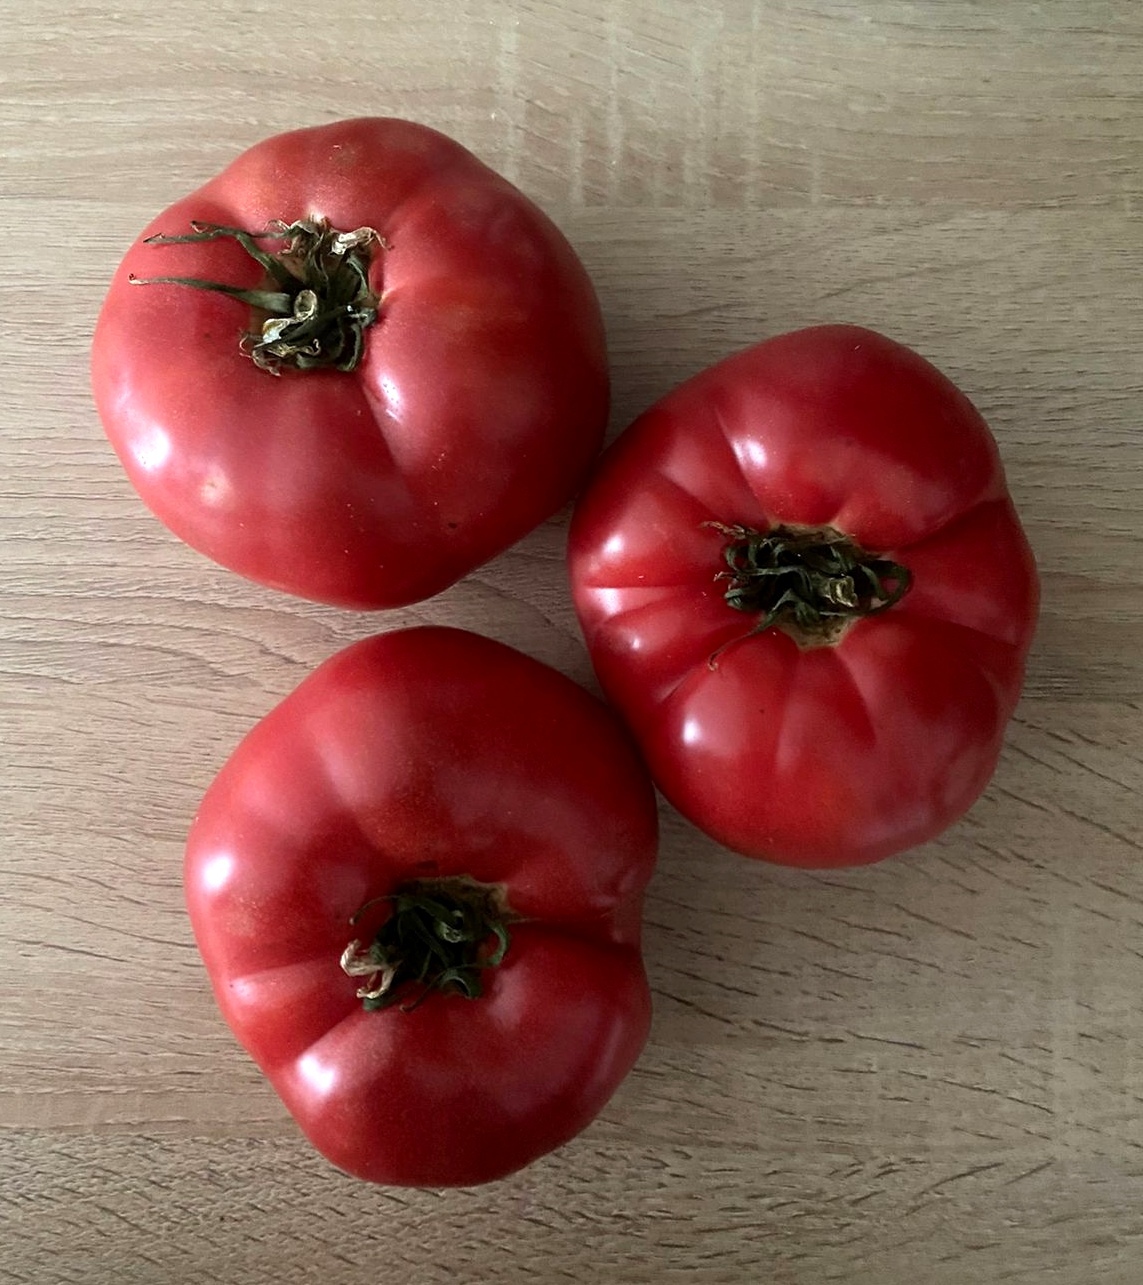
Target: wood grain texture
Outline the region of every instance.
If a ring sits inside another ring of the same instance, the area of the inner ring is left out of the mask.
[[[0,440],[0,1280],[18,1282],[598,1282],[1137,1282],[1143,1274],[1143,660],[1141,188],[1143,16],[1135,3],[769,2],[343,0],[315,17],[297,0],[179,8],[30,1],[0,6],[0,297],[7,356]],[[254,140],[285,128],[367,112],[410,115],[454,134],[544,203],[589,263],[607,315],[616,390],[614,430],[687,374],[758,337],[820,320],[860,320],[920,348],[969,392],[993,425],[1044,576],[1044,613],[1022,702],[994,783],[966,820],[925,849],[872,869],[815,876],[765,867],[719,852],[664,806],[663,856],[648,905],[647,956],[657,1007],[651,1046],[601,1120],[559,1153],[494,1188],[445,1193],[372,1190],[336,1174],[310,1151],[215,1014],[181,905],[181,843],[201,792],[242,733],[331,651],[376,629],[417,622],[457,623],[502,639],[592,685],[562,577],[566,513],[431,603],[374,618],[298,603],[239,581],[174,541],[141,508],[104,441],[87,391],[87,343],[107,278],[139,226]]]

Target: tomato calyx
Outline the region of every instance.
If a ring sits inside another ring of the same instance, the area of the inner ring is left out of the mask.
[[[435,991],[450,992],[475,1000],[483,993],[482,972],[501,963],[509,947],[508,923],[513,920],[499,888],[464,877],[413,881],[400,887],[395,893],[366,902],[349,921],[353,926],[377,903],[389,901],[392,909],[368,946],[356,939],[348,943],[339,963],[348,976],[366,978],[356,993],[367,1012],[390,1007],[413,988],[421,987],[419,996],[402,1011],[412,1011]]]
[[[833,527],[805,529],[778,525],[763,533],[747,526],[706,523],[726,538],[722,553],[728,567],[715,577],[727,583],[723,594],[728,605],[741,612],[762,615],[753,633],[775,626],[787,630],[803,647],[835,643],[853,620],[886,611],[903,597],[912,584],[912,573],[901,564],[869,552]]]
[[[198,278],[165,276],[129,279],[136,285],[173,284],[221,293],[249,304],[255,315],[239,342],[240,350],[261,369],[277,376],[284,365],[302,371],[317,369],[355,370],[364,353],[364,331],[377,320],[379,300],[368,284],[371,244],[386,245],[374,228],[362,227],[346,233],[331,227],[326,219],[302,219],[289,224],[276,219],[260,233],[193,220],[190,234],[149,236],[143,244],[160,246],[233,238],[266,271],[262,287],[250,290]],[[269,238],[283,240],[284,246],[274,254],[262,248],[257,241]]]

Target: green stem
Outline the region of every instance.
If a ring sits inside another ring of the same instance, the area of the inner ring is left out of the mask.
[[[354,925],[378,900],[391,902],[391,910],[368,947],[353,939],[341,955],[341,967],[348,975],[366,979],[356,993],[367,1011],[393,1006],[411,988],[421,988],[418,997],[404,1011],[417,1007],[435,990],[456,993],[474,1000],[483,992],[482,972],[501,963],[510,945],[507,924],[512,918],[497,888],[466,878],[413,881],[388,897],[365,903],[349,922]]]
[[[364,331],[377,320],[379,300],[369,287],[370,245],[385,245],[374,229],[363,227],[347,233],[336,230],[323,219],[271,223],[262,233],[194,221],[191,234],[148,237],[144,244],[159,246],[206,242],[224,238],[234,239],[266,272],[262,286],[251,290],[199,278],[163,276],[129,279],[136,285],[173,284],[221,293],[250,305],[255,315],[238,346],[259,368],[277,376],[285,365],[299,370],[328,369],[351,371],[360,363],[364,350]],[[268,237],[285,242],[275,254],[263,249],[257,242]]]
[[[727,539],[722,551],[727,567],[717,578],[726,582],[725,601],[736,610],[761,616],[754,633],[775,626],[786,627],[809,642],[832,642],[851,620],[889,610],[910,588],[913,576],[905,566],[862,549],[854,540],[831,528],[805,529],[777,526],[763,533],[745,526],[709,523]]]

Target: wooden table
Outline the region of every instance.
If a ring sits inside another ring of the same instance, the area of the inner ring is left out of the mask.
[[[0,714],[3,896],[0,927],[0,1280],[24,1283],[657,1282],[1138,1282],[1143,1275],[1143,829],[1140,251],[1143,17],[1133,0],[1083,4],[594,0],[366,0],[186,5],[7,2],[0,37],[4,390],[0,414]],[[261,136],[358,113],[410,115],[452,133],[543,203],[594,272],[608,322],[616,391],[613,430],[683,377],[755,338],[819,320],[859,320],[914,345],[962,384],[992,423],[1044,577],[1044,608],[1025,693],[993,784],[968,817],[928,848],[871,869],[818,875],[766,867],[719,851],[663,805],[663,853],[648,905],[646,946],[657,1016],[646,1055],[598,1122],[559,1153],[491,1188],[446,1192],[379,1190],[343,1178],[310,1150],[217,1016],[183,911],[179,866],[185,832],[201,792],[244,731],[337,647],[380,628],[443,621],[490,633],[590,684],[590,670],[563,584],[566,514],[435,600],[378,618],[307,605],[242,582],[182,546],[143,510],[104,440],[87,389],[88,338],[110,272],[141,225]]]

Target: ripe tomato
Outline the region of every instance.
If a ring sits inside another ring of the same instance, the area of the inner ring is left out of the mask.
[[[160,214],[131,247],[113,280],[96,329],[92,358],[94,396],[107,433],[141,498],[173,532],[216,561],[263,584],[353,609],[391,607],[430,597],[514,542],[572,497],[601,444],[608,411],[608,379],[602,321],[590,279],[564,237],[538,208],[461,146],[429,128],[394,119],[358,119],[285,134],[257,144],[206,185]]]
[[[417,628],[369,638],[329,659],[251,731],[210,786],[190,832],[184,878],[193,927],[223,1015],[316,1147],[336,1165],[366,1180],[416,1186],[468,1185],[502,1177],[570,1139],[595,1117],[634,1063],[647,1037],[651,1005],[640,953],[641,899],[655,860],[657,829],[654,791],[634,748],[611,711],[561,674],[501,644],[450,628]]]
[[[600,682],[631,725],[660,788],[682,813],[718,841],[744,854],[796,865],[831,866],[874,861],[934,837],[973,803],[995,768],[1005,726],[1019,695],[1037,611],[1038,587],[1033,558],[1013,508],[992,435],[967,398],[920,356],[886,338],[855,326],[822,326],[785,335],[737,354],[688,381],[643,415],[604,456],[573,517],[569,564],[575,602]]]

